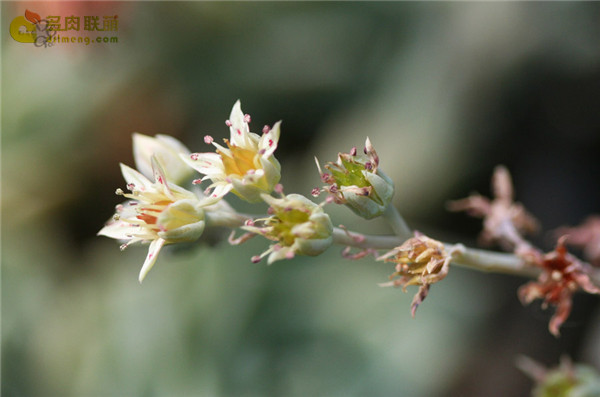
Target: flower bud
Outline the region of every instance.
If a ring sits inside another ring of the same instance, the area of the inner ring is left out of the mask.
[[[153,172],[151,160],[152,156],[155,156],[162,166],[167,179],[173,183],[178,184],[182,184],[190,178],[191,178],[194,171],[180,158],[180,154],[185,156],[189,156],[190,152],[181,142],[174,138],[166,135],[157,135],[154,137],[147,136],[139,133],[133,133],[133,150],[136,167],[142,174],[148,178],[152,178]]]
[[[259,259],[269,254],[268,263],[283,259],[289,259],[296,255],[303,255],[316,256],[325,251],[332,243],[333,226],[329,217],[319,205],[298,194],[290,194],[279,199],[263,194],[262,198],[270,207],[271,217],[256,221],[254,226],[243,226],[242,229],[259,234],[275,242],[269,249],[259,256]],[[261,227],[255,225],[263,223]]]
[[[325,165],[326,172],[322,171],[317,160],[317,165],[323,182],[328,184],[322,189],[328,192],[332,201],[339,204],[344,204],[358,215],[369,220],[382,214],[390,203],[394,193],[394,185],[390,178],[378,169],[379,163],[379,158],[368,137],[365,144],[364,155],[357,153],[356,148],[352,149],[350,153],[339,153],[337,163],[330,162]]]

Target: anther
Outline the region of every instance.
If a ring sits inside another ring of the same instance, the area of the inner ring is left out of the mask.
[[[193,161],[197,161],[199,158],[199,153],[192,153],[190,156],[190,157]]]
[[[212,136],[208,135],[204,136],[204,142],[207,144],[211,144],[214,140]]]
[[[350,155],[352,156],[356,156],[357,152],[357,148],[355,147],[353,147],[350,151]]]
[[[124,195],[124,193],[122,189],[118,188],[117,190],[116,188],[115,194],[118,195]]]
[[[249,114],[245,114],[244,117],[244,122],[246,123],[250,123],[251,121],[251,116]]]
[[[226,120],[225,122],[226,126],[230,127],[232,126],[232,122],[230,120]]]
[[[263,134],[268,134],[270,132],[271,128],[267,125],[265,125],[262,130]]]

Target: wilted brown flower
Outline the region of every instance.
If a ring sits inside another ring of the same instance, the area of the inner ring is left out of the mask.
[[[600,216],[596,215],[588,217],[581,225],[574,227],[566,227],[560,228],[555,232],[559,235],[570,235],[566,244],[582,248],[584,257],[596,266],[600,266]]]
[[[481,242],[485,244],[499,243],[506,250],[517,250],[526,249],[531,246],[522,238],[521,234],[530,234],[536,232],[539,227],[537,220],[527,212],[522,204],[513,202],[514,192],[509,171],[503,166],[496,166],[492,180],[493,201],[478,194],[474,194],[464,199],[448,202],[448,209],[452,211],[465,211],[472,216],[483,218],[483,230],[480,236]]]
[[[549,330],[554,336],[559,336],[559,329],[569,315],[572,307],[572,294],[580,288],[589,293],[600,294],[600,288],[593,284],[590,278],[591,267],[587,264],[582,262],[574,256],[568,253],[564,244],[567,236],[562,236],[558,241],[555,250],[544,255],[534,254],[526,256],[529,260],[533,260],[532,265],[542,268],[542,272],[536,281],[530,282],[519,288],[518,294],[521,301],[526,305],[536,299],[544,299],[542,307],[546,308],[549,304],[555,306],[556,310],[549,323]]]
[[[449,253],[446,250],[443,243],[416,232],[415,237],[411,238],[395,249],[377,259],[387,262],[393,262],[397,264],[394,272],[390,277],[391,281],[387,283],[381,284],[381,286],[387,286],[402,287],[405,292],[408,285],[416,285],[420,286],[419,290],[413,299],[411,306],[411,313],[414,318],[418,306],[426,297],[429,291],[430,285],[443,279],[448,274],[450,262],[452,258],[452,254],[460,249],[458,246]]]

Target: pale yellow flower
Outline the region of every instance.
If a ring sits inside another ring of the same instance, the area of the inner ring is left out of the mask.
[[[205,142],[211,143],[217,148],[216,153],[194,153],[189,156],[181,156],[188,164],[204,176],[201,180],[211,179],[212,183],[208,189],[213,189],[209,196],[216,198],[222,197],[230,191],[246,201],[253,202],[260,202],[262,193],[272,193],[274,186],[280,181],[280,164],[273,155],[278,143],[280,132],[280,122],[275,123],[273,128],[264,127],[262,137],[249,131],[250,116],[243,114],[239,100],[234,105],[229,118],[226,123],[230,128],[230,140],[224,139],[227,148],[214,142],[211,136],[205,136]]]
[[[166,244],[194,241],[202,235],[205,227],[205,217],[204,208],[215,203],[215,199],[200,198],[195,194],[174,184],[167,182],[164,171],[154,155],[151,159],[154,177],[153,183],[139,172],[121,163],[121,170],[130,193],[125,193],[119,188],[116,193],[131,200],[117,206],[115,215],[97,234],[124,241],[121,250],[137,242],[150,243],[148,254],[139,275],[140,283],[153,266],[162,247]]]
[[[260,234],[266,238],[275,242],[269,249],[260,255],[252,258],[253,262],[257,262],[268,255],[268,265],[280,259],[290,259],[297,255],[303,255],[316,256],[325,251],[332,243],[333,226],[328,214],[323,211],[322,207],[297,194],[291,194],[278,199],[263,193],[262,198],[270,207],[271,216],[265,219],[257,220],[253,224],[244,226],[241,228],[250,232]]]

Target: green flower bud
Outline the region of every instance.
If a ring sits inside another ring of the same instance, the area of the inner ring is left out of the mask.
[[[394,193],[394,185],[390,178],[378,169],[379,163],[379,158],[368,137],[365,144],[364,155],[358,155],[355,147],[348,153],[339,153],[337,163],[328,163],[323,167],[329,172],[323,172],[317,160],[317,165],[321,176],[321,180],[327,184],[323,189],[314,189],[313,195],[317,195],[322,191],[326,191],[330,194],[327,201],[345,205],[358,215],[369,220],[382,214],[390,203]]]

